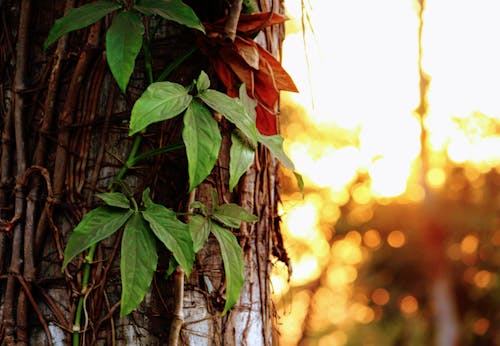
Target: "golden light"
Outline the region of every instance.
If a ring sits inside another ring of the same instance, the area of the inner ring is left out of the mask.
[[[292,261],[293,268],[293,274],[291,278],[291,285],[295,285],[297,286],[306,283],[319,277],[321,273],[320,267],[317,258],[312,254],[306,254],[301,257],[298,261]]]
[[[334,242],[331,249],[331,253],[332,261],[338,261],[342,263],[353,265],[359,264],[362,260],[362,254],[361,249],[358,243],[350,238],[346,238]]]
[[[415,313],[418,309],[419,305],[417,300],[414,296],[410,295],[407,295],[402,298],[399,305],[402,312],[407,315],[411,315]]]
[[[317,233],[316,230],[318,219],[317,209],[313,202],[309,201],[305,201],[303,204],[292,207],[284,213],[282,218],[290,235],[293,237],[301,239],[308,239],[315,238]]]
[[[404,233],[402,231],[396,230],[390,232],[387,238],[387,241],[390,246],[394,248],[399,248],[405,245],[406,241],[406,237]]]
[[[347,337],[346,333],[340,330],[337,330],[323,337],[319,340],[319,346],[343,346],[345,345],[347,341]]]
[[[313,311],[307,322],[313,333],[323,332],[322,328],[343,328],[353,323],[369,323],[382,318],[384,306],[396,299],[384,288],[363,291],[364,299],[356,291],[357,280],[363,280],[361,266],[374,255],[368,249],[379,249],[385,240],[392,249],[408,247],[413,237],[396,228],[383,237],[376,227],[385,233],[388,229],[368,223],[379,221],[378,207],[392,204],[413,206],[445,188],[454,199],[471,186],[468,197],[471,203],[481,202],[487,193],[484,175],[492,170],[500,173],[500,135],[498,129],[500,118],[500,50],[490,43],[498,41],[500,22],[489,6],[497,6],[493,0],[477,3],[446,0],[427,2],[424,16],[423,45],[423,68],[430,77],[428,97],[428,113],[424,121],[426,162],[421,160],[421,124],[415,110],[419,103],[418,44],[418,20],[415,1],[362,2],[315,1],[287,1],[288,15],[291,19],[283,49],[283,66],[291,74],[300,90],[298,94],[284,93],[284,102],[300,105],[300,121],[290,124],[285,148],[310,189],[320,191],[314,198],[296,199],[284,203],[283,221],[286,239],[292,239],[290,252],[294,269],[291,286],[302,284],[319,278],[321,285],[314,295]],[[465,267],[463,278],[470,287],[487,289],[497,284],[497,275],[491,271],[478,269],[478,263],[500,246],[500,229],[491,234],[491,245],[486,251],[477,234],[470,234],[446,246],[446,257]],[[346,333],[341,330],[323,334],[313,341],[322,345],[343,345],[349,341]],[[415,316],[420,308],[416,295],[408,294],[397,301],[401,314]],[[474,334],[483,335],[490,327],[488,319],[478,319],[473,326]],[[302,5],[307,7],[306,33],[301,32]],[[273,281],[279,289],[286,289],[282,277]],[[308,29],[307,19],[315,31]]]

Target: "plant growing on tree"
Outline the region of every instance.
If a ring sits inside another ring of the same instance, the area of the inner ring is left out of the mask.
[[[180,146],[160,148],[138,155],[142,137],[150,125],[182,115],[183,119],[182,137],[188,163],[189,192],[194,191],[212,171],[218,158],[222,137],[214,112],[219,114],[235,126],[231,135],[229,187],[231,191],[254,161],[255,151],[259,143],[268,148],[286,168],[294,171],[294,166],[283,150],[283,138],[271,130],[269,135],[262,134],[264,126],[259,126],[259,109],[268,109],[275,99],[262,101],[262,91],[270,87],[257,75],[255,99],[248,96],[247,78],[240,78],[238,95],[234,95],[234,79],[223,79],[224,84],[233,83],[226,94],[211,88],[208,75],[202,70],[198,78],[187,86],[162,80],[179,62],[173,62],[155,82],[152,71],[150,46],[143,21],[152,16],[160,20],[173,21],[204,33],[205,28],[191,8],[178,0],[162,0],[114,1],[101,0],[70,10],[67,15],[56,21],[45,43],[46,48],[65,34],[91,25],[112,12],[115,16],[106,34],[106,58],[111,71],[121,91],[125,93],[139,53],[143,49],[149,85],[133,105],[129,125],[129,135],[134,137],[134,142],[125,163],[107,193],[96,194],[105,204],[88,212],[72,232],[64,252],[63,270],[78,255],[87,250],[81,291],[89,283],[90,267],[97,244],[124,227],[121,245],[121,261],[120,265],[122,289],[120,316],[127,315],[139,305],[149,289],[158,261],[156,246],[158,239],[172,254],[172,261],[180,266],[186,275],[190,275],[196,252],[202,249],[211,232],[220,244],[226,279],[226,301],[222,314],[226,313],[238,300],[244,281],[244,264],[242,250],[235,236],[228,228],[239,228],[242,222],[256,222],[257,218],[238,205],[230,203],[218,205],[218,197],[214,191],[211,207],[195,201],[191,207],[200,211],[190,217],[188,224],[179,220],[175,211],[152,201],[149,187],[143,191],[141,200],[137,201],[122,181],[128,170],[143,159],[180,148]],[[293,89],[291,79],[263,49],[246,39],[242,41],[266,64],[267,70],[259,75],[272,76],[273,67],[280,72],[276,79],[287,81],[273,84],[274,80],[269,80],[275,91]],[[74,344],[78,344],[79,329],[84,297],[80,297],[74,323]],[[248,26],[251,18],[246,16],[247,34],[263,27],[263,15],[258,13],[254,18],[258,25]],[[221,60],[216,64],[218,73],[222,74]],[[295,173],[300,187],[302,183],[301,176]],[[242,38],[235,41],[241,46]],[[279,22],[280,18],[270,23]]]

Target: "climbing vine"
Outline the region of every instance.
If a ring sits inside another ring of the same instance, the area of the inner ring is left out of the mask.
[[[222,140],[220,116],[232,124],[228,187],[233,190],[255,159],[255,152],[259,144],[269,149],[285,167],[294,171],[300,188],[304,183],[283,150],[283,139],[273,124],[280,90],[297,91],[292,80],[273,56],[253,41],[252,37],[267,26],[283,22],[285,18],[274,13],[237,14],[235,27],[228,31],[228,24],[235,16],[213,23],[202,23],[191,8],[179,0],[156,0],[116,1],[100,0],[71,10],[55,22],[45,42],[46,49],[65,34],[84,28],[111,14],[114,18],[106,33],[106,61],[119,89],[125,94],[141,48],[144,54],[148,86],[133,105],[129,121],[129,135],[135,139],[126,161],[106,192],[97,194],[104,204],[85,214],[70,236],[64,249],[63,270],[80,254],[87,251],[81,290],[85,291],[89,282],[90,270],[97,244],[122,229],[121,252],[121,297],[120,316],[126,316],[141,303],[150,287],[158,262],[157,241],[172,253],[171,268],[179,266],[185,275],[190,275],[196,254],[213,234],[219,244],[224,266],[226,289],[223,315],[237,302],[244,282],[244,267],[243,252],[231,229],[239,228],[242,222],[254,222],[259,219],[237,204],[227,203],[219,205],[217,193],[213,191],[210,206],[195,200],[191,205],[187,221],[181,221],[179,213],[152,200],[149,186],[142,191],[131,191],[124,179],[127,172],[144,159],[184,147],[188,164],[189,192],[193,192],[211,173],[218,158]],[[226,93],[210,88],[211,82],[207,73],[201,69],[197,78],[186,86],[165,80],[180,61],[174,62],[154,80],[149,39],[153,33],[145,29],[144,21],[146,17],[175,22],[199,32],[196,49],[200,49],[209,58],[217,76],[226,88]],[[182,115],[182,144],[159,148],[139,153],[142,139],[150,126]],[[78,346],[83,305],[83,294],[79,302],[73,325],[73,343]],[[140,200],[134,199],[138,192],[141,196]]]

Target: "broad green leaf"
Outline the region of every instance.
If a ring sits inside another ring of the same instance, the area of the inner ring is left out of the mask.
[[[136,58],[142,46],[142,37],[144,33],[144,27],[139,13],[128,11],[121,11],[115,17],[112,24],[106,34],[106,53],[108,64],[113,75],[123,93],[125,93],[131,75],[134,69]]]
[[[283,137],[280,135],[266,136],[259,133],[259,142],[268,148],[274,156],[276,156],[283,166],[293,172],[296,178],[299,189],[303,192],[304,186],[303,179],[301,175],[295,171],[295,167],[294,164],[284,151],[283,146]]]
[[[129,136],[143,130],[149,125],[153,123],[169,119],[175,117],[186,109],[192,100],[192,96],[188,94],[188,90],[180,84],[169,82],[158,82],[150,85],[136,102],[133,107],[131,115]]]
[[[192,239],[188,225],[178,220],[174,212],[161,205],[153,204],[141,213],[148,222],[151,228],[160,241],[171,251],[176,260],[185,272],[188,277],[191,272],[195,257],[194,255]]]
[[[193,100],[190,104],[183,118],[184,124],[182,135],[186,150],[188,162],[188,170],[190,187],[189,192],[197,186],[210,174],[217,160],[222,140],[217,123],[208,109],[197,101]]]
[[[111,192],[107,193],[99,193],[95,195],[97,197],[101,199],[108,205],[114,207],[125,209],[130,209],[130,201],[123,193],[117,192]]]
[[[157,266],[158,258],[156,246],[156,241],[147,223],[145,222],[140,213],[134,213],[125,226],[122,243],[120,266],[122,286],[120,316],[124,316],[128,314],[140,304],[151,285],[152,279]]]
[[[238,128],[248,139],[252,147],[256,147],[258,133],[255,122],[245,110],[243,105],[238,98],[232,98],[225,94],[215,90],[208,89],[198,94],[198,96],[210,107],[221,114]]]
[[[229,203],[216,207],[213,213],[212,217],[217,220],[230,227],[236,228],[240,227],[242,221],[250,222],[254,222],[258,220],[257,217],[238,205],[233,203]]]
[[[45,49],[65,34],[85,27],[96,22],[100,19],[116,9],[120,8],[119,2],[102,0],[86,4],[80,7],[70,9],[66,15],[56,20],[48,35],[48,36],[44,44],[44,49]]]
[[[212,232],[216,238],[219,244],[223,261],[226,280],[226,301],[222,315],[223,315],[233,306],[237,303],[245,280],[244,275],[244,263],[242,250],[235,236],[228,230],[212,222]]]
[[[174,21],[185,26],[205,32],[204,26],[191,8],[179,0],[139,0],[134,7],[134,8],[147,15],[151,15],[156,14],[168,20]]]
[[[188,223],[193,241],[193,248],[195,253],[202,249],[208,239],[210,232],[210,219],[204,217],[200,215],[195,215],[191,217]]]
[[[229,188],[231,192],[237,184],[243,174],[248,171],[254,160],[255,156],[255,151],[243,141],[239,135],[233,132],[231,136],[232,144],[230,150],[230,157],[229,170],[230,174],[229,183]]]
[[[266,136],[259,133],[259,142],[261,143],[269,149],[273,155],[277,157],[284,167],[290,170],[294,171],[295,169],[294,165],[290,158],[285,153],[283,148],[283,144],[284,138],[280,135]]]
[[[250,117],[255,123],[256,120],[256,111],[255,109],[258,103],[258,101],[249,97],[246,91],[246,86],[244,82],[240,87],[239,92],[239,96],[240,100],[243,105],[245,110]]]
[[[196,85],[198,92],[202,92],[209,88],[210,84],[210,81],[207,74],[203,71],[201,71],[199,76],[196,82]]]
[[[105,206],[103,207],[99,207],[88,212],[74,229],[69,239],[64,252],[64,259],[62,268],[64,269],[69,262],[77,255],[98,242],[110,236],[123,226],[133,213],[133,211],[129,209],[128,210],[120,209]]]

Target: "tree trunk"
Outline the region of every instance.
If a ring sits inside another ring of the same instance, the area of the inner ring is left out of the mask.
[[[107,18],[87,28],[71,33],[45,51],[42,46],[55,20],[63,15],[66,8],[84,4],[73,0],[59,1],[1,0],[0,5],[1,24],[0,33],[0,109],[2,134],[0,169],[0,295],[1,344],[70,345],[79,297],[84,297],[80,344],[152,345],[167,344],[175,308],[175,275],[165,279],[170,253],[160,249],[160,261],[149,293],[139,308],[126,317],[119,318],[120,280],[120,232],[100,243],[93,258],[90,285],[82,292],[82,270],[85,254],[72,261],[65,271],[61,271],[64,247],[72,230],[85,213],[98,204],[93,194],[105,191],[121,167],[132,144],[127,134],[131,106],[146,87],[144,61],[140,54],[126,95],[122,94],[111,76],[104,51],[104,34],[112,19]],[[211,189],[217,190],[221,202],[237,202],[260,219],[255,225],[244,224],[236,235],[244,251],[246,280],[238,305],[221,317],[225,291],[222,262],[217,242],[210,238],[207,246],[199,253],[191,276],[185,279],[182,301],[184,321],[181,325],[179,345],[273,345],[273,311],[269,281],[273,249],[282,245],[274,241],[279,230],[277,176],[278,164],[266,149],[259,148],[256,161],[233,192],[229,192],[228,183],[230,139],[226,133],[217,165],[211,175],[196,191],[196,200],[211,204]],[[153,157],[132,170],[126,179],[126,185],[136,194],[151,185],[155,201],[182,213],[189,208],[186,156],[183,149]],[[157,77],[169,63],[193,46],[195,38],[190,30],[171,24],[160,26],[152,43],[154,73]],[[181,120],[174,119],[148,128],[141,150],[178,143],[181,139]],[[169,79],[187,86],[204,69],[211,71],[206,58],[197,52],[179,66]],[[256,41],[278,57],[284,28],[276,25],[258,35]],[[260,0],[260,11],[283,12],[282,2],[276,0]]]

